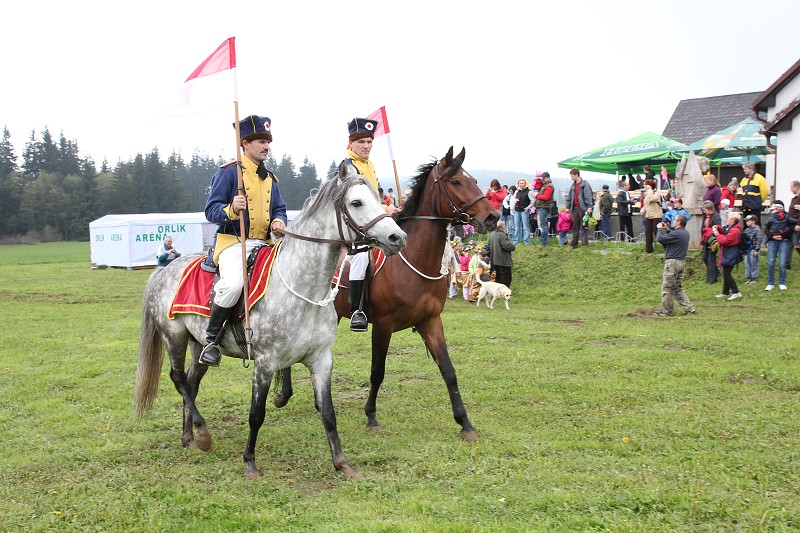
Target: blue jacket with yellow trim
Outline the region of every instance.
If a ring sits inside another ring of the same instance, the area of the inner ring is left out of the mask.
[[[223,250],[214,251],[220,234],[240,237],[240,224],[239,219],[232,211],[231,204],[238,191],[238,182],[236,164],[232,163],[221,167],[212,178],[210,193],[205,208],[205,214],[208,221],[218,225],[217,238],[209,255],[210,259],[215,257]],[[266,178],[260,178],[273,180],[271,188],[268,217],[265,234],[253,236],[265,240],[269,238],[269,224],[277,218],[287,223],[286,206],[277,185],[277,179],[271,171],[267,170]],[[243,156],[243,162],[246,186],[250,174],[255,175],[256,165]],[[250,200],[244,213],[245,230],[249,235],[251,218],[250,207]],[[229,239],[224,239],[228,246],[233,242]]]

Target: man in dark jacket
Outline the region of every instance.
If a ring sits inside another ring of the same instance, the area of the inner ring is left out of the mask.
[[[622,185],[617,195],[617,200],[616,198],[620,227],[620,231],[623,231],[626,235],[629,241],[633,240],[632,207],[630,191],[630,183],[626,181]]]
[[[598,207],[601,215],[600,228],[606,239],[610,239],[612,235],[611,226],[611,218],[613,210],[613,199],[609,191],[609,186],[605,184],[602,187],[602,193],[598,203]]]
[[[583,245],[588,247],[588,226],[584,227],[583,219],[585,214],[591,215],[594,201],[593,195],[590,184],[581,178],[579,169],[574,168],[570,170],[570,177],[573,182],[566,199],[566,206],[571,212],[573,220],[573,225],[571,247],[574,249],[578,247],[578,241],[580,236]]]
[[[496,273],[495,282],[503,284],[510,288],[512,277],[511,269],[513,262],[511,252],[515,250],[515,246],[508,237],[505,231],[505,222],[499,221],[495,230],[489,235],[489,253],[491,265],[491,270]]]
[[[690,236],[684,227],[687,218],[682,215],[677,215],[673,221],[675,228],[670,231],[669,226],[664,222],[659,222],[656,240],[665,247],[665,260],[662,281],[662,309],[654,314],[658,316],[671,316],[673,312],[673,303],[676,298],[687,314],[694,313],[695,309],[689,300],[682,286],[685,266],[685,260],[689,246]]]

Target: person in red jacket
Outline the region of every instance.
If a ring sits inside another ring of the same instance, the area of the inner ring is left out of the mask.
[[[538,193],[534,194],[534,198],[538,227],[541,235],[540,239],[541,245],[546,246],[549,244],[549,230],[548,221],[555,202],[554,193],[554,188],[552,184],[549,172],[543,172],[541,175],[542,184]]]
[[[502,187],[497,179],[492,179],[489,189],[487,189],[485,195],[492,205],[496,210],[500,211],[502,203],[506,196],[507,190]]]
[[[739,242],[741,230],[739,223],[741,215],[737,212],[733,212],[728,215],[728,225],[724,227],[715,226],[712,231],[720,245],[720,263],[722,267],[723,277],[723,286],[722,293],[717,295],[717,298],[721,298],[731,293],[727,299],[730,301],[742,297],[735,280],[732,275],[733,267],[743,260],[739,250]]]

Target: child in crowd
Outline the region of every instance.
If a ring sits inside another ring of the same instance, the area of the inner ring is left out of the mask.
[[[719,213],[721,221],[721,226],[727,226],[728,224],[727,220],[729,215],[732,211],[730,204],[730,200],[726,199],[720,200],[720,209]]]
[[[568,239],[568,233],[572,230],[574,222],[570,212],[566,206],[563,206],[559,208],[557,224],[556,228],[558,233],[559,242],[561,246],[565,246]]]
[[[669,225],[670,230],[674,229],[673,223],[674,219],[677,215],[683,215],[687,221],[692,217],[683,207],[681,198],[673,198],[670,202],[672,207],[663,215],[662,221]]]
[[[759,258],[761,246],[765,241],[765,236],[757,222],[756,215],[750,214],[745,217],[746,226],[744,230],[750,241],[750,249],[744,257],[745,263],[745,275],[747,280],[744,284],[754,284],[758,281],[759,275]]]

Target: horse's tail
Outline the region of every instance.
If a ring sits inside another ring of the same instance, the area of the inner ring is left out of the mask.
[[[134,415],[138,421],[151,407],[157,394],[160,377],[164,351],[163,340],[157,329],[151,313],[145,303],[143,314],[134,397]]]

